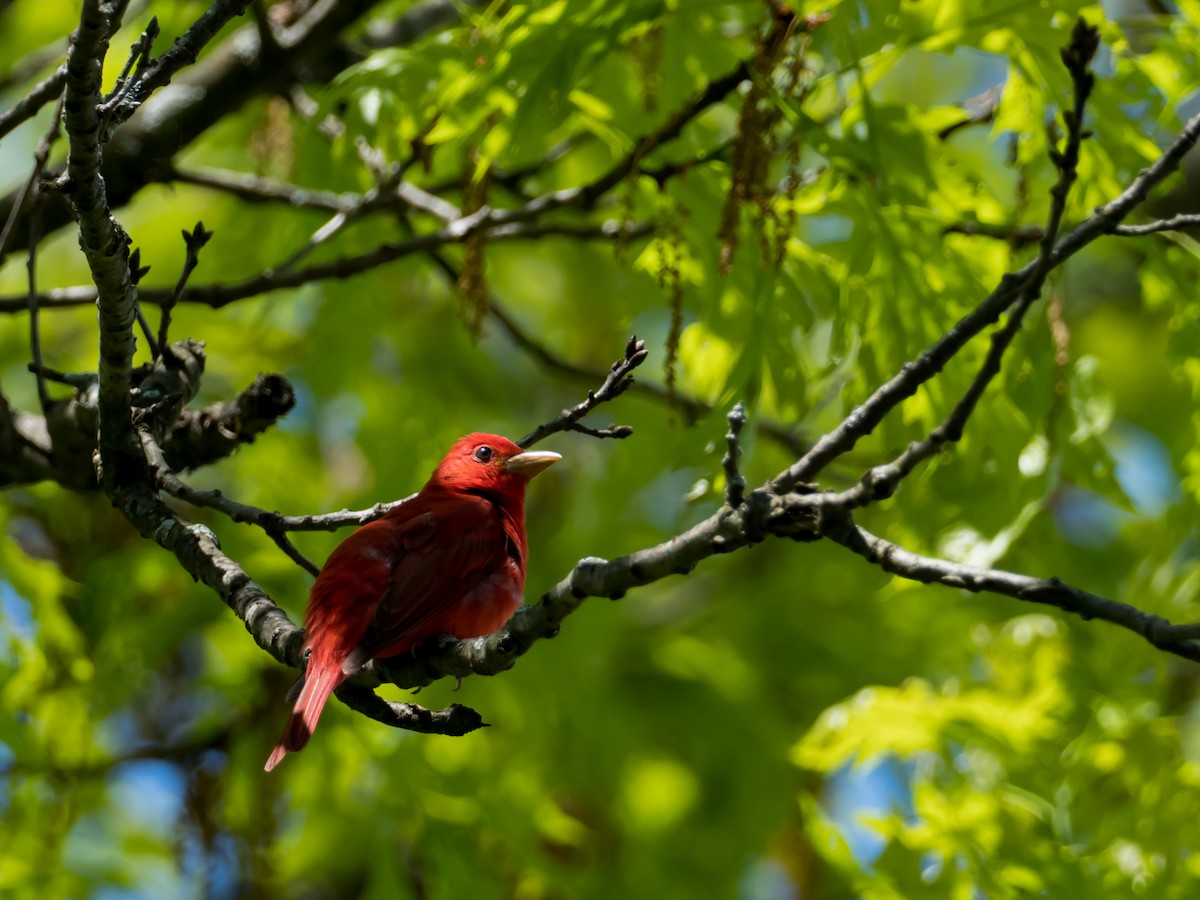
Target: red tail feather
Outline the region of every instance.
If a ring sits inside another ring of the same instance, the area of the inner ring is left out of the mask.
[[[319,665],[314,658],[305,677],[304,683],[280,741],[275,748],[265,766],[265,771],[270,772],[284,757],[288,752],[298,751],[306,745],[315,729],[328,697],[347,677],[339,665]]]

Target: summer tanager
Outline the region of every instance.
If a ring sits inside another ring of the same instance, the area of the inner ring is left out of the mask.
[[[448,635],[461,639],[489,634],[500,629],[522,603],[527,553],[523,500],[527,481],[560,458],[558,453],[524,451],[512,441],[496,435],[476,433],[460,438],[416,496],[351,534],[329,557],[311,589],[306,612],[308,664],[294,709],[265,769],[271,771],[289,751],[298,751],[307,744],[330,694],[372,658],[401,655],[432,636]]]

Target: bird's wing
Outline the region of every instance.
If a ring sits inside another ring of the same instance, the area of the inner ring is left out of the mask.
[[[443,614],[504,562],[507,540],[499,513],[489,499],[468,495],[446,500],[430,510],[419,534],[414,530],[405,544],[406,553],[398,560],[361,644],[365,660],[401,641],[404,637],[415,633]]]
[[[363,526],[338,545],[326,561],[311,590],[306,618],[310,636],[330,630],[342,637],[345,653],[356,644],[369,623],[381,597],[389,585],[395,565],[407,554],[427,543],[434,530],[433,514],[405,504],[402,515],[392,515]]]

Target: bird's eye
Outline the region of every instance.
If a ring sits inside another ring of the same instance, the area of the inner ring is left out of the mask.
[[[494,455],[493,449],[485,445],[477,448],[474,452],[474,458],[481,462],[488,462]]]

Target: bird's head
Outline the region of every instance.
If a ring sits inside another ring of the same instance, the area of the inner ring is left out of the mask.
[[[495,434],[473,433],[458,440],[436,469],[428,484],[456,491],[483,491],[522,498],[526,482],[561,458],[560,454],[548,451],[526,451],[507,438]]]

